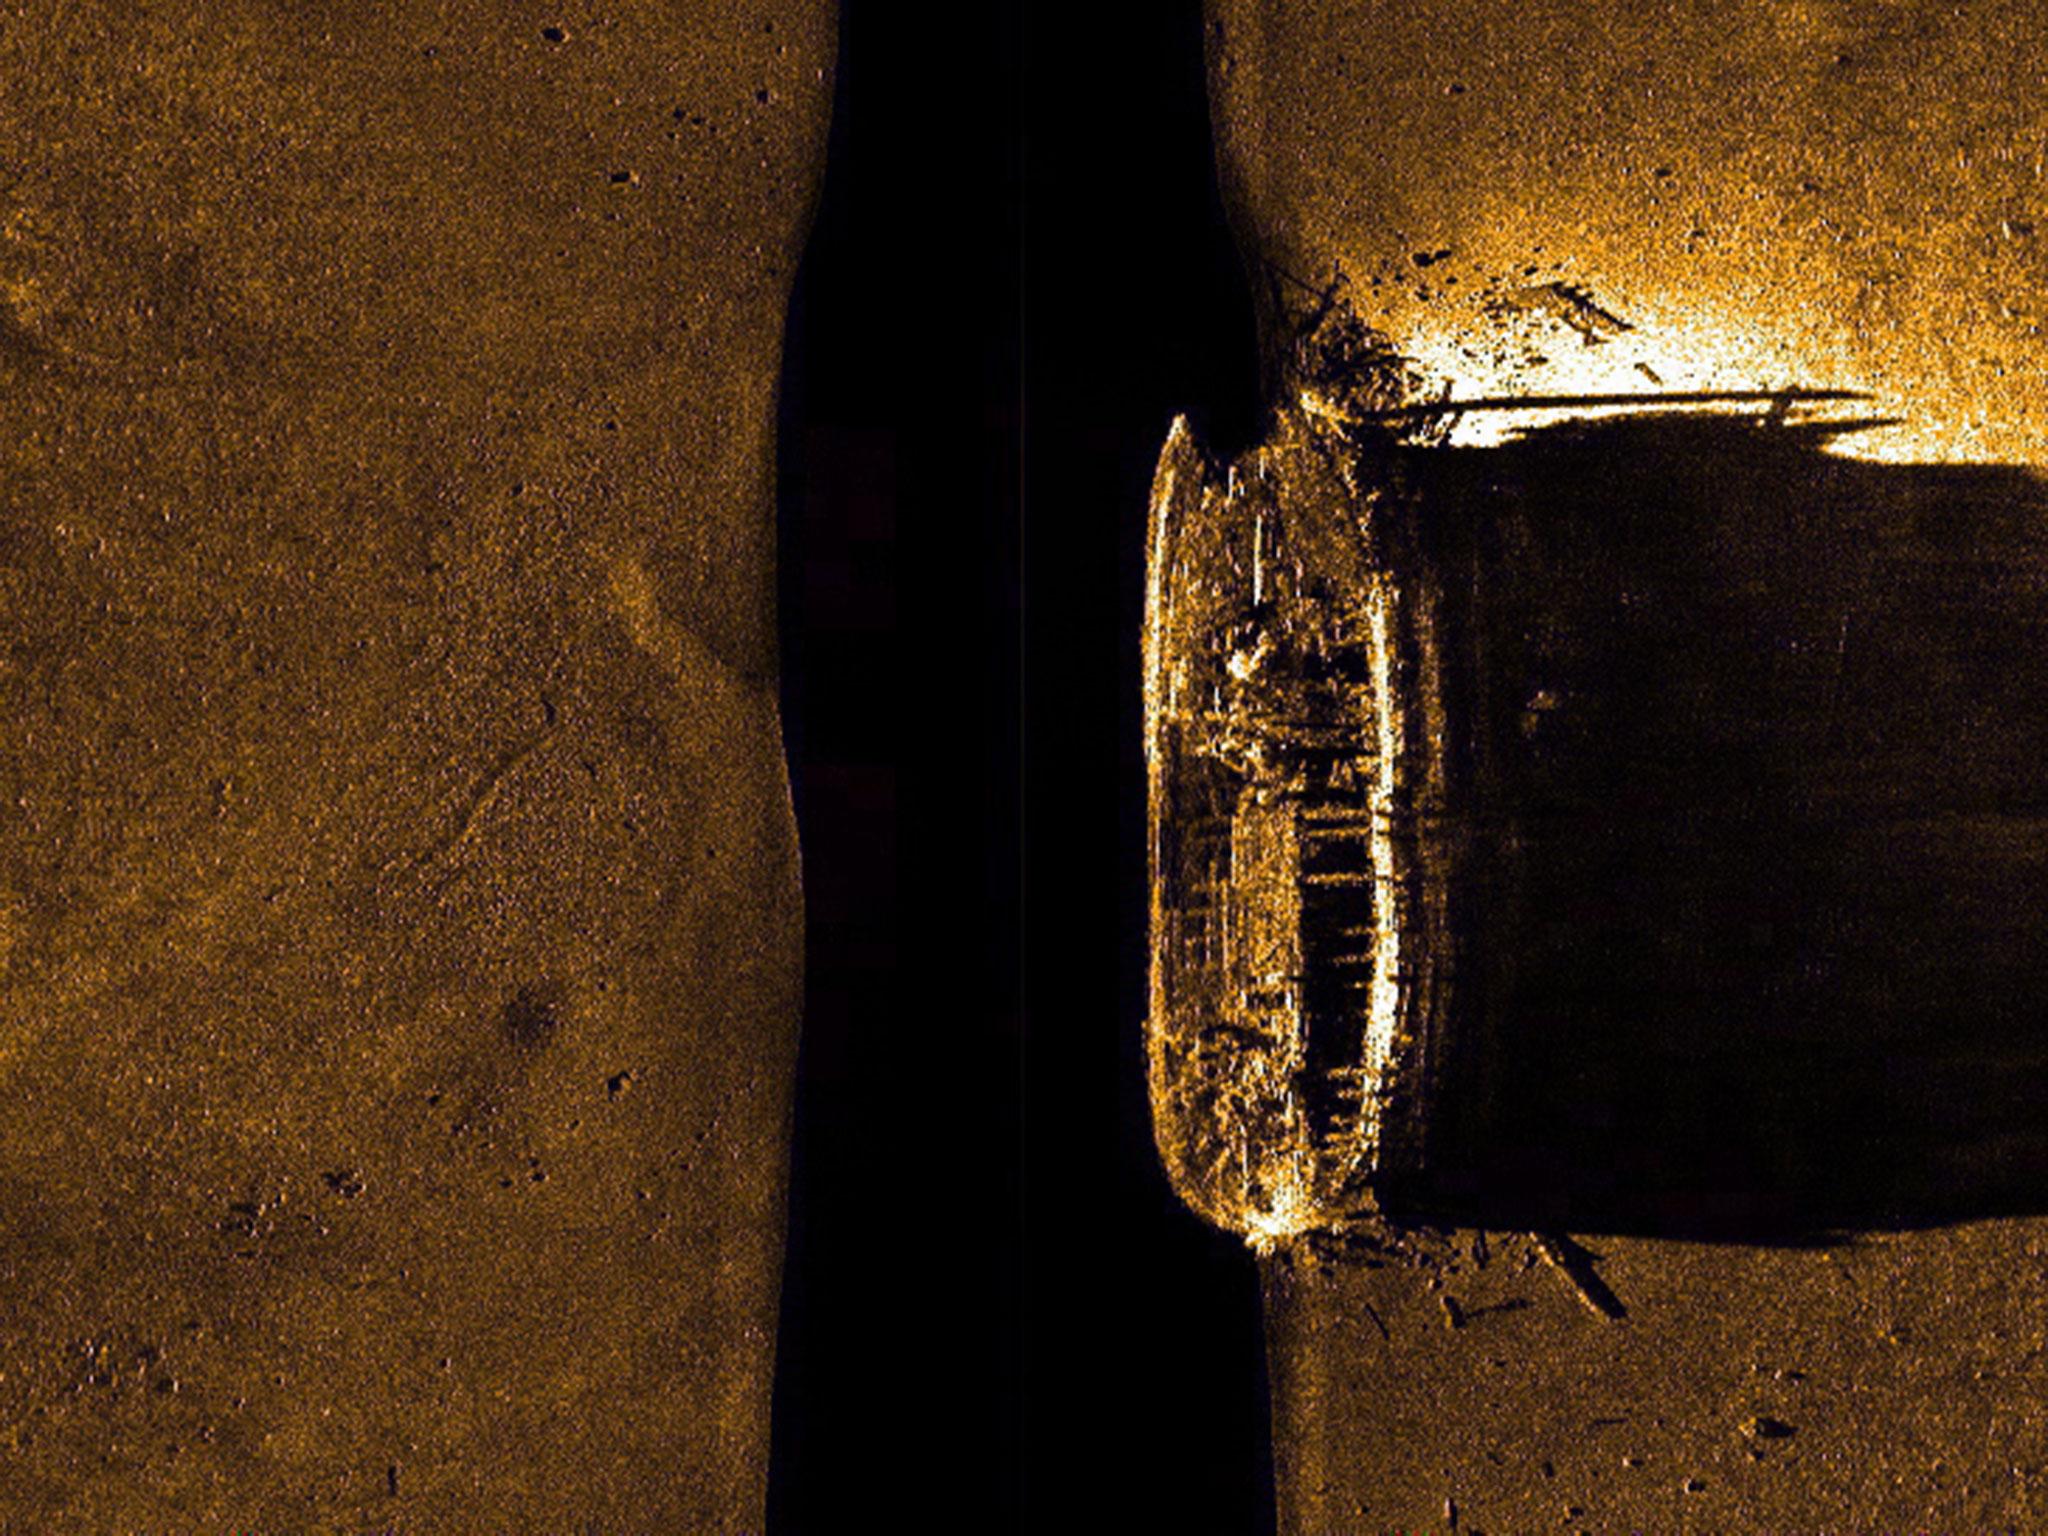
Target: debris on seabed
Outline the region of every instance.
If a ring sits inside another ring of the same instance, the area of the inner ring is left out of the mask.
[[[1536,1233],[1531,1235],[1535,1249],[1554,1269],[1568,1281],[1581,1301],[1591,1311],[1607,1320],[1617,1320],[1626,1316],[1626,1308],[1615,1293],[1600,1277],[1594,1267],[1593,1256],[1569,1238],[1561,1235]]]
[[[1596,345],[1633,330],[1631,324],[1601,305],[1584,289],[1565,282],[1553,281],[1514,289],[1502,295],[1499,302],[1506,307],[1547,314],[1577,332],[1588,346]]]

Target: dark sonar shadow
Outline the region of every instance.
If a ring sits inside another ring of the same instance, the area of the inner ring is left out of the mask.
[[[1401,470],[1420,498],[1425,557],[1442,583],[1453,802],[1468,831],[1450,900],[1459,962],[1450,1061],[1426,1176],[1391,1193],[1394,1208],[1500,1226],[1790,1242],[2048,1209],[2048,482],[2019,467],[1865,463],[1823,451],[1834,428],[1670,412],[1541,429],[1499,448],[1412,450]]]

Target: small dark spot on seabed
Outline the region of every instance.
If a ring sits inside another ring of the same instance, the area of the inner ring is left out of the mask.
[[[328,1189],[342,1199],[352,1199],[362,1194],[366,1186],[361,1177],[353,1170],[337,1170],[324,1173],[322,1178]]]
[[[558,991],[549,985],[521,987],[504,1006],[501,1015],[501,1027],[506,1037],[515,1045],[530,1049],[546,1043],[560,1026],[562,1001]]]
[[[666,735],[659,723],[649,713],[629,705],[622,708],[619,715],[619,729],[621,737],[628,746],[641,751],[661,751],[666,745]]]
[[[635,1079],[635,1074],[630,1070],[622,1070],[607,1078],[606,1086],[608,1097],[616,1101],[628,1091]]]
[[[564,42],[567,37],[566,30],[558,25],[549,25],[541,28],[541,36],[548,42],[558,44]]]
[[[1759,1415],[1750,1419],[1745,1427],[1747,1433],[1758,1439],[1785,1439],[1796,1433],[1795,1426],[1769,1415]]]

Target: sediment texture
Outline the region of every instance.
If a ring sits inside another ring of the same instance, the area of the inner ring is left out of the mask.
[[[819,5],[631,6],[598,16],[533,6],[393,5],[366,12],[239,2],[224,6],[27,5],[0,28],[0,580],[6,627],[0,662],[0,1248],[0,1525],[17,1530],[758,1530],[801,949],[796,852],[776,715],[770,443],[783,307],[823,151],[832,22]]]
[[[1795,386],[1867,389],[1898,426],[1848,450],[1893,461],[2048,461],[2043,292],[2048,274],[2042,19],[2027,0],[1954,7],[1921,0],[1800,0],[1796,3],[1573,3],[1383,6],[1364,0],[1213,0],[1209,7],[1212,98],[1225,186],[1256,256],[1318,286],[1340,267],[1364,297],[1363,315],[1428,376],[1467,395]]]

